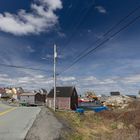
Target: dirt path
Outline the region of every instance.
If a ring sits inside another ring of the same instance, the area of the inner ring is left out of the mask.
[[[60,136],[61,136],[61,132],[63,128],[63,125],[59,122],[51,111],[50,111],[45,107],[44,106],[41,110],[40,114],[37,117],[26,137],[25,140],[56,140],[61,139]]]

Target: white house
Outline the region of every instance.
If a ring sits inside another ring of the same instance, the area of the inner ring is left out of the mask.
[[[43,105],[41,104],[45,103],[45,96],[44,96],[40,93],[24,93],[20,95],[20,102],[23,103],[28,103],[30,105]]]

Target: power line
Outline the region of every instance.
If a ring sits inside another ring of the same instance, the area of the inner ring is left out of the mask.
[[[91,44],[95,44],[105,38],[102,38],[107,36],[105,35],[107,35],[112,31],[124,21],[138,10],[140,9],[140,6],[137,7],[133,10],[127,15],[124,17],[113,26],[106,32],[102,35],[101,39],[97,39],[94,43]],[[74,58],[74,62],[75,61],[80,57],[84,54],[83,53],[87,52],[92,48],[87,48],[83,50],[82,50],[79,55]]]
[[[61,50],[61,53],[64,52],[65,48],[66,50],[66,45],[67,47],[69,43],[75,35],[75,34],[77,31],[77,30],[87,15],[88,13],[92,8],[94,4],[94,3],[87,8],[85,9],[87,9],[84,13],[82,18],[80,19],[79,23],[78,23],[75,25],[73,30],[72,33],[69,38],[64,44],[65,47]]]
[[[40,71],[47,72],[46,70],[34,68],[21,66],[11,65],[0,63],[1,66],[13,68],[24,69],[32,70],[36,71]]]
[[[121,28],[116,32],[112,34],[109,38],[106,39],[94,48],[92,48],[92,49],[81,56],[75,61],[67,68],[61,73],[58,75],[60,75],[65,72],[67,71],[74,65],[82,59],[94,51],[99,48],[107,42],[111,40],[109,39],[111,39],[115,36],[121,32],[136,21],[137,20],[140,18],[140,16],[135,17],[133,20],[132,20],[126,24],[126,25]]]
[[[140,8],[140,6],[139,6],[130,12],[129,13],[129,14],[124,17],[120,20],[113,26],[107,31],[103,34],[101,38],[98,39],[94,42],[91,44],[96,44],[97,43],[103,39],[105,39],[102,37],[105,37],[115,29],[117,28],[115,27],[117,27],[122,23],[129,17],[139,10]],[[79,55],[74,58],[74,62],[77,58],[78,60],[78,56],[79,57],[84,53],[91,49],[92,48],[86,48],[80,52]]]

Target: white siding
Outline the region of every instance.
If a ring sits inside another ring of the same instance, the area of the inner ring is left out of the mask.
[[[31,104],[35,104],[35,96],[21,96],[20,99],[21,102],[23,102]]]
[[[47,98],[46,100],[46,104],[49,108],[53,108],[54,106],[54,102],[53,98]]]

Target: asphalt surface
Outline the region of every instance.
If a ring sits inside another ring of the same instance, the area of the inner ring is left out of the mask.
[[[61,135],[64,128],[63,124],[59,121],[51,111],[45,107],[44,108],[43,106],[41,111],[34,122],[30,130],[27,135],[25,140],[63,140],[62,136]]]
[[[36,118],[36,115],[39,114],[39,113],[41,109],[38,107],[13,107],[3,104],[0,101],[0,140],[24,140],[25,137],[28,131],[31,127],[33,123]]]
[[[3,104],[0,100],[0,112],[2,112],[6,110],[12,108],[10,106]]]

